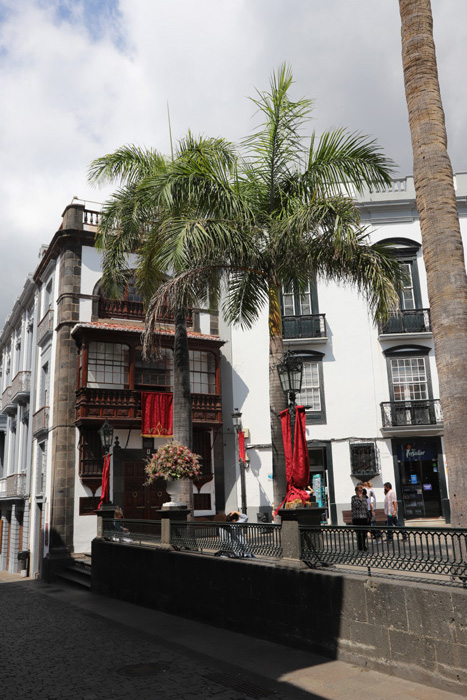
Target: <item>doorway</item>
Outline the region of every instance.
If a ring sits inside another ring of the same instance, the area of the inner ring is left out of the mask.
[[[144,470],[145,466],[145,461],[141,460],[124,461],[123,470],[123,509],[124,517],[134,519],[156,520],[160,519],[160,515],[157,511],[161,508],[163,503],[170,500],[165,487],[166,482],[163,478],[156,480],[151,486],[144,486],[147,477]]]
[[[405,520],[442,517],[442,499],[440,479],[440,472],[444,470],[444,466],[439,454],[439,442],[437,438],[412,438],[402,441],[397,441],[395,444]]]

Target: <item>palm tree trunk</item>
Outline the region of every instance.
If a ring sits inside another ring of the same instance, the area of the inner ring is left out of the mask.
[[[445,122],[439,87],[430,0],[399,0],[402,31],[402,53],[405,87],[412,141],[414,164],[414,178],[417,207],[419,212],[437,365],[439,377],[441,403],[444,417],[444,439],[449,475],[449,491],[453,525],[467,528],[467,469],[465,465],[467,450],[467,285],[464,254],[459,224],[451,163],[448,155]]]
[[[186,313],[182,311],[176,311],[175,317],[174,362],[173,413],[173,431],[175,440],[191,449],[193,443],[192,420],[192,408],[190,378],[190,368],[188,342],[186,324]],[[193,517],[193,485],[191,480],[185,478],[182,497],[191,511],[191,517]]]
[[[269,328],[270,334],[269,357],[269,382],[270,404],[270,419],[272,450],[272,465],[274,510],[279,506],[286,494],[286,482],[285,459],[281,424],[279,416],[280,412],[287,408],[287,400],[281,387],[277,370],[277,366],[283,355],[283,343],[279,302],[279,291],[271,288],[269,306]]]

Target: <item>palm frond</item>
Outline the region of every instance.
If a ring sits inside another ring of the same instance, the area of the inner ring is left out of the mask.
[[[88,173],[88,180],[93,184],[103,185],[110,183],[116,183],[122,185],[133,185],[154,171],[164,169],[166,165],[166,159],[156,150],[143,148],[130,144],[121,147],[114,152],[96,159],[91,163]]]

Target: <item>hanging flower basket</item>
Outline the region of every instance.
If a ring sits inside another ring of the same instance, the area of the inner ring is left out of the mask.
[[[200,473],[201,469],[200,462],[200,456],[192,452],[187,447],[175,442],[170,442],[160,447],[147,463],[145,470],[148,478],[146,484],[151,485],[157,478],[163,478],[167,480],[192,479],[196,478]]]

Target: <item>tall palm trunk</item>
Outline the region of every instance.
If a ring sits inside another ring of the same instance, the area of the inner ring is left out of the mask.
[[[269,357],[269,381],[270,403],[270,419],[272,451],[273,494],[274,508],[278,507],[285,496],[286,490],[285,456],[282,435],[282,431],[279,413],[287,407],[287,400],[281,387],[277,369],[277,365],[283,354],[283,343],[279,301],[279,290],[273,287],[270,292],[269,307],[269,330],[270,334]]]
[[[433,332],[440,387],[440,396],[444,419],[444,437],[449,479],[449,490],[453,525],[467,527],[467,311],[467,283],[464,254],[459,224],[451,163],[447,151],[447,141],[444,116],[439,87],[433,32],[433,24],[430,0],[399,0],[402,31],[402,52],[404,76],[414,159],[414,179],[425,261]]]
[[[173,415],[173,427],[174,439],[191,449],[193,441],[192,424],[192,403],[191,398],[189,353],[186,323],[186,315],[184,311],[176,310],[175,317],[174,360]],[[187,504],[193,518],[193,489],[192,480],[184,479],[183,499]]]

